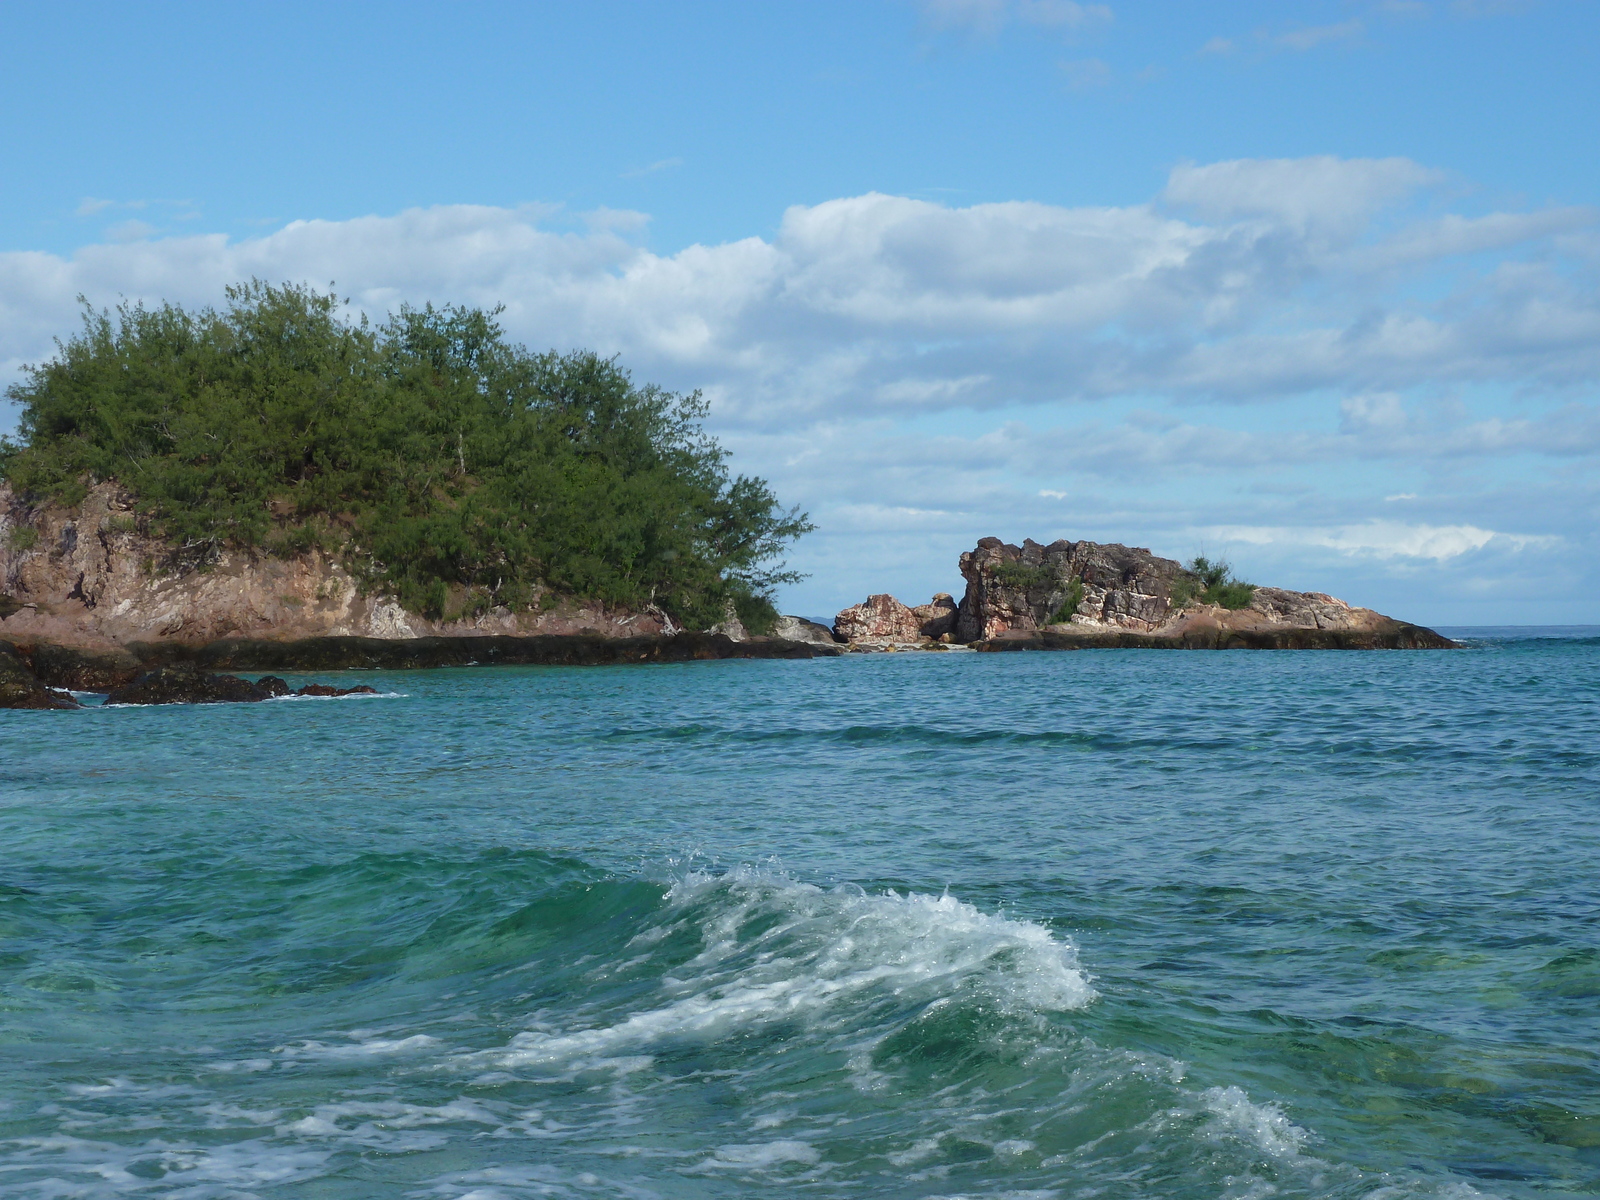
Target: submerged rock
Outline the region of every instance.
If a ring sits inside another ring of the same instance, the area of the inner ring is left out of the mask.
[[[341,697],[360,694],[369,695],[374,695],[378,694],[376,689],[368,685],[360,685],[355,687],[342,689],[320,684],[311,684],[302,687],[292,694],[305,697]]]
[[[276,676],[266,676],[255,682],[232,675],[203,673],[189,664],[159,668],[143,673],[129,685],[113,690],[105,700],[106,706],[129,705],[239,703],[258,702],[291,693],[288,684]]]

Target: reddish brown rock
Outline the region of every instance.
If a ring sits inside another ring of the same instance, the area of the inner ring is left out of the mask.
[[[937,593],[929,603],[912,609],[919,623],[920,636],[937,641],[945,635],[955,633],[959,607],[949,593]]]
[[[915,642],[921,639],[921,621],[913,610],[889,594],[873,594],[864,602],[842,610],[835,618],[834,633],[840,640],[851,643],[886,643]]]
[[[626,637],[676,632],[659,612],[631,612],[568,602],[516,612],[497,607],[466,617],[432,620],[404,609],[389,596],[363,592],[338,560],[314,550],[288,559],[229,547],[214,548],[207,557],[186,556],[160,539],[135,509],[133,496],[114,482],[97,484],[77,506],[36,503],[0,483],[0,636],[19,644],[46,643],[113,653],[126,643],[170,641],[196,645],[231,638],[301,639],[331,635],[406,639],[433,636],[519,636],[595,632],[603,636]],[[90,688],[131,683],[129,664],[117,663]],[[445,609],[460,608],[464,593],[453,594]]]
[[[935,641],[956,630],[957,605],[949,593],[938,593],[929,603],[912,608],[887,594],[873,594],[864,602],[843,610],[835,618],[834,635],[842,641],[862,645],[889,645]]]
[[[967,643],[1039,642],[1058,648],[1080,644],[1215,646],[1242,645],[1387,647],[1449,646],[1454,644],[1430,630],[1400,622],[1369,609],[1357,608],[1324,593],[1300,593],[1272,587],[1255,587],[1244,607],[1229,609],[1192,598],[1197,580],[1183,565],[1140,548],[1063,539],[1045,546],[1028,539],[1020,547],[987,537],[959,560],[968,588],[959,610],[956,637]]]

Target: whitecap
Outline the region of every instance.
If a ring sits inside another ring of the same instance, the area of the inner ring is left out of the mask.
[[[871,995],[932,1008],[967,990],[1012,1013],[1066,1012],[1087,1006],[1097,995],[1077,962],[1075,948],[1036,923],[985,912],[952,896],[868,894],[857,888],[824,889],[763,871],[743,870],[718,877],[696,872],[677,881],[664,898],[674,921],[690,916],[700,925],[704,950],[661,980],[669,1002],[593,1028],[557,1030],[537,1028],[518,1033],[505,1048],[463,1056],[469,1062],[505,1068],[600,1060],[668,1038],[720,1039],[735,1031],[775,1021],[832,1021],[854,999]],[[763,932],[744,933],[758,916]]]

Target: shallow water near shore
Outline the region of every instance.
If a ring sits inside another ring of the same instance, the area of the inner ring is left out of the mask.
[[[1503,629],[1451,652],[905,654],[609,668],[492,668],[318,676],[376,685],[383,697],[0,715],[0,1194],[9,1197],[1029,1197],[1515,1197],[1600,1194],[1600,637],[1580,628],[1556,639]]]

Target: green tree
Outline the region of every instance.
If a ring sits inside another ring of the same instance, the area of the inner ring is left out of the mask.
[[[507,341],[493,311],[453,306],[403,307],[380,325],[345,318],[335,295],[256,282],[230,288],[221,310],[123,305],[114,312],[85,309],[83,329],[6,392],[22,409],[20,444],[0,446],[0,470],[16,489],[74,503],[96,482],[114,478],[129,488],[182,562],[205,563],[225,543],[288,555],[317,545],[340,556],[368,586],[393,591],[407,607],[436,616],[491,604],[525,608],[541,596],[566,595],[624,606],[655,604],[690,628],[712,624],[733,604],[757,628],[772,620],[772,589],[799,577],[781,564],[786,544],[813,528],[804,513],[781,508],[765,480],[728,473],[725,451],[703,430],[704,398],[636,384],[616,360],[587,352],[535,354]]]

